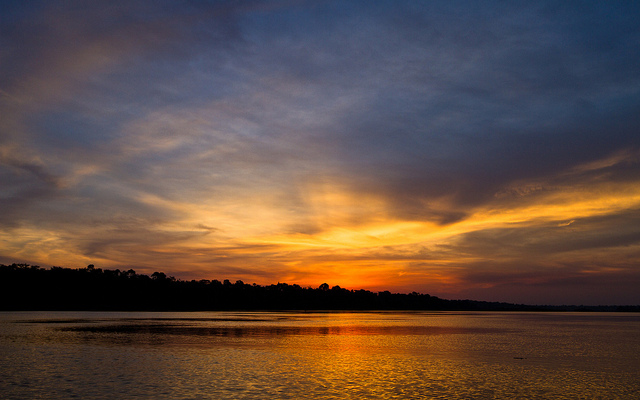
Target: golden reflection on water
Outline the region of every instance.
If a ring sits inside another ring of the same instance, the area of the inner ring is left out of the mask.
[[[50,314],[34,314],[11,323],[0,317],[0,393],[6,398],[173,398],[462,398],[639,398],[640,316],[551,314],[487,313],[347,313],[339,314],[251,313],[178,313],[136,314],[79,313],[70,319],[53,319]]]

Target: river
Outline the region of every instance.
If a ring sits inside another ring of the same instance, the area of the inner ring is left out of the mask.
[[[0,397],[4,399],[136,399],[393,399],[577,399],[640,399],[640,313],[399,312],[331,313],[257,312],[1,312],[0,317]]]

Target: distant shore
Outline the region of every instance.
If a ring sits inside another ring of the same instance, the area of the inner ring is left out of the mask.
[[[608,305],[594,306],[572,305],[531,305],[469,300],[449,300],[415,292],[408,294],[359,290],[350,290],[324,283],[317,288],[303,287],[296,284],[279,283],[266,286],[245,283],[241,281],[196,280],[186,281],[173,278],[162,272],[154,272],[151,276],[137,273],[131,269],[127,271],[102,269],[90,265],[85,268],[73,269],[60,267],[44,268],[34,265],[22,264],[0,265],[0,311],[51,310],[142,311],[287,310],[363,311],[386,310],[499,311],[569,311],[600,312],[640,312],[640,305]]]

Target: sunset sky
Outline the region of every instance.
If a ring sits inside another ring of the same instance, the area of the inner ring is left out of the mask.
[[[500,1],[151,1],[3,1],[0,7],[0,263],[22,262],[47,266],[135,269],[139,273],[163,272],[181,279],[227,279],[262,284],[284,282],[316,287],[325,282],[345,288],[427,293],[441,297],[539,304],[640,304],[640,2],[626,1]]]

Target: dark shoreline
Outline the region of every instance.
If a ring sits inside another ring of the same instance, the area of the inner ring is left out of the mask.
[[[138,274],[134,271],[103,270],[90,265],[86,268],[75,269],[56,267],[50,269],[24,264],[0,265],[0,311],[7,311],[289,311],[293,310],[321,312],[352,311],[507,311],[640,312],[640,305],[602,305],[598,306],[570,305],[531,305],[469,300],[448,300],[415,292],[407,294],[361,290],[350,290],[322,283],[319,288],[309,288],[281,283],[265,286],[246,284],[241,281],[196,280],[186,281],[168,277],[163,272],[156,272],[151,275]]]

